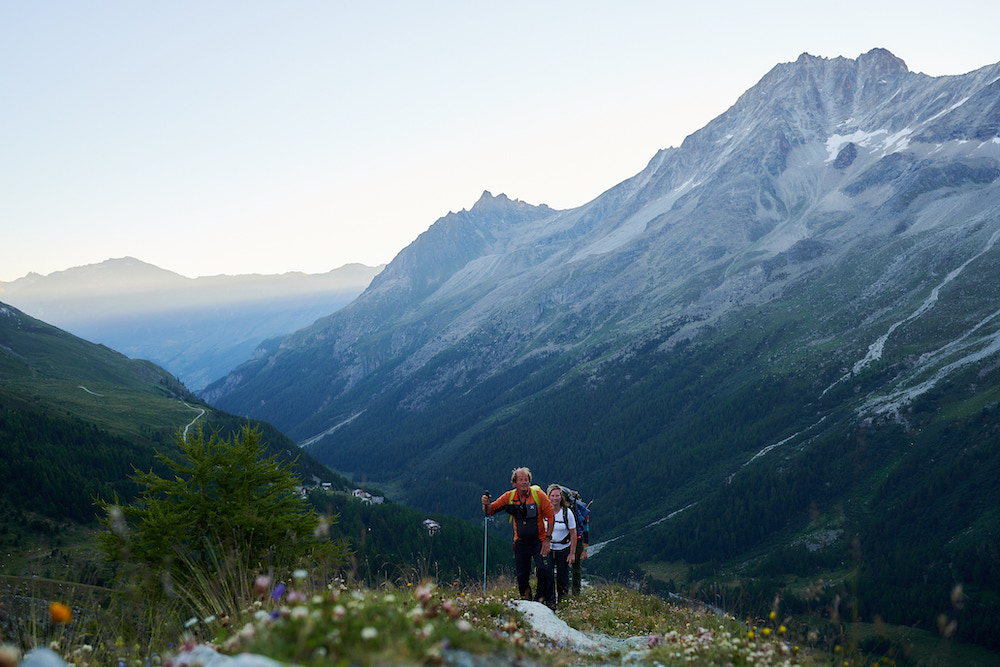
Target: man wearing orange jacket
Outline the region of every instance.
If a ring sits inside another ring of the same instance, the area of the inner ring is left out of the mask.
[[[554,527],[554,511],[548,496],[539,487],[531,485],[531,471],[523,466],[512,471],[511,481],[513,489],[502,494],[496,501],[490,502],[490,493],[485,493],[482,497],[483,513],[490,516],[500,511],[505,511],[512,515],[514,526],[514,540],[513,547],[518,588],[523,599],[540,601],[551,607],[555,604],[550,553],[552,531]],[[535,566],[537,577],[536,595],[532,597],[530,582],[532,562]]]

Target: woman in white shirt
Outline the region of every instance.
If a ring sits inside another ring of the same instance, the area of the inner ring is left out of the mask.
[[[553,572],[558,601],[568,594],[571,567],[575,559],[575,551],[577,542],[576,535],[577,531],[575,517],[571,504],[572,500],[569,494],[564,494],[561,486],[557,484],[552,484],[546,489],[554,511],[554,528],[551,539],[551,549],[553,568]]]

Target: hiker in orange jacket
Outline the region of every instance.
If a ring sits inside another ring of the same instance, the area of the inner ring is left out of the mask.
[[[489,492],[482,495],[483,514],[492,515],[500,511],[505,511],[512,515],[514,526],[514,540],[513,547],[518,588],[523,599],[540,601],[553,608],[555,602],[550,552],[552,532],[554,528],[554,510],[548,497],[539,487],[531,485],[531,471],[524,467],[512,470],[511,481],[513,489],[503,494],[491,503]],[[537,577],[536,595],[532,596],[530,581],[532,562],[535,566]]]

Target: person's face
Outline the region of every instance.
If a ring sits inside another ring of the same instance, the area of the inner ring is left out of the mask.
[[[525,493],[529,491],[530,485],[530,481],[527,473],[523,472],[518,472],[515,479],[515,488],[521,493]]]
[[[551,502],[554,507],[560,506],[561,502],[561,489],[555,488],[548,494]]]

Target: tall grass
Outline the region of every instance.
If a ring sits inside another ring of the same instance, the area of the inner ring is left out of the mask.
[[[526,660],[555,665],[603,663],[626,659],[619,653],[583,655],[557,645],[539,633],[509,604],[519,597],[511,579],[495,576],[486,592],[479,583],[440,585],[431,580],[386,580],[373,587],[353,583],[332,570],[302,568],[283,575],[249,569],[236,560],[215,566],[226,576],[193,578],[188,585],[160,598],[154,609],[138,592],[139,586],[103,589],[97,587],[44,585],[32,580],[16,582],[24,607],[16,610],[4,605],[3,641],[22,651],[47,645],[78,667],[109,665],[136,667],[159,664],[178,652],[203,643],[224,654],[259,653],[287,664],[316,665],[434,664],[467,660],[476,655],[498,655],[512,662]],[[621,586],[607,584],[586,588],[580,597],[563,600],[556,614],[572,627],[599,636],[642,638],[643,649],[627,659],[637,664],[842,664],[844,658],[857,665],[853,656],[824,655],[792,641],[778,623],[765,620],[758,626],[687,603],[674,603]],[[53,597],[63,600],[73,612],[71,622],[57,622],[46,606]],[[4,601],[14,598],[5,590]]]
[[[225,654],[258,653],[287,664],[314,665],[436,664],[474,661],[472,656],[497,655],[509,662],[525,661],[562,666],[624,662],[640,665],[864,665],[917,664],[905,655],[883,651],[871,656],[862,655],[851,625],[832,614],[833,635],[800,625],[782,609],[778,597],[765,618],[737,617],[682,599],[669,600],[609,582],[585,586],[582,595],[561,600],[555,615],[571,627],[596,637],[639,638],[638,649],[611,648],[607,653],[579,654],[541,634],[510,604],[519,597],[514,582],[507,576],[492,577],[485,591],[478,577],[442,584],[427,577],[427,567],[404,568],[378,581],[359,581],[337,563],[313,561],[306,567],[280,572],[265,566],[250,567],[235,553],[201,570],[187,562],[184,569],[198,573],[182,585],[139,570],[121,570],[113,588],[36,579],[4,577],[0,621],[0,667],[16,667],[18,653],[48,645],[76,667],[153,667],[197,645]],[[65,603],[72,618],[55,616],[48,606],[53,602]],[[150,581],[160,582],[157,596],[147,594]]]

